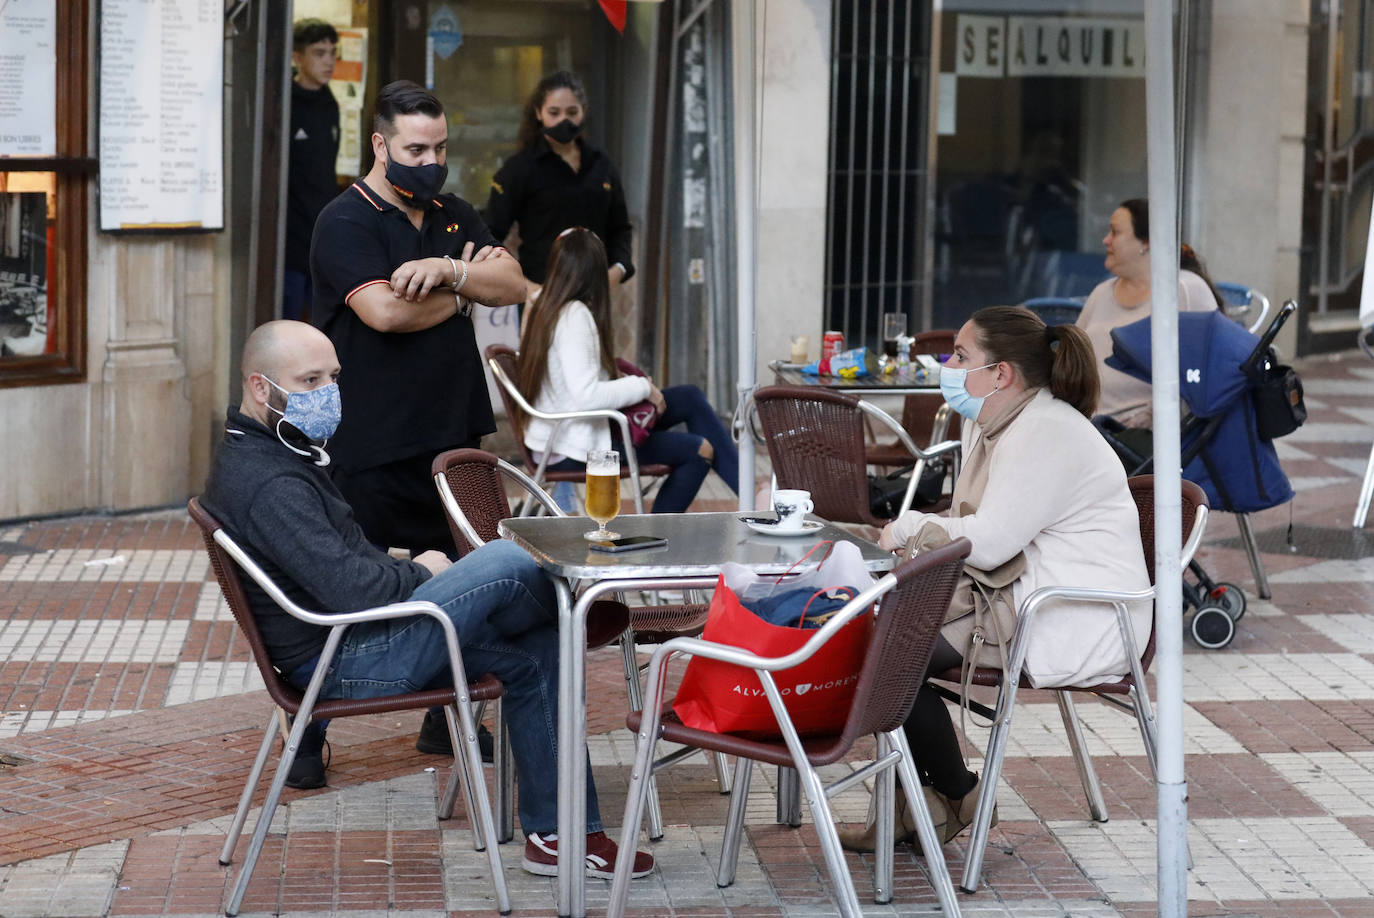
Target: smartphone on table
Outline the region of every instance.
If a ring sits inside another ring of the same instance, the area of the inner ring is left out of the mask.
[[[616,553],[667,546],[666,539],[654,536],[630,536],[604,541],[598,541],[590,543],[590,549],[610,553]]]

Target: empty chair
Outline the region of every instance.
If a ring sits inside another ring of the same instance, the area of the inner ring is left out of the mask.
[[[855,598],[812,635],[803,647],[787,656],[763,658],[733,646],[691,638],[676,638],[657,648],[651,658],[644,711],[632,713],[626,722],[637,735],[637,749],[622,827],[622,845],[635,843],[652,771],[677,759],[675,753],[654,761],[659,740],[737,755],[735,782],[717,877],[718,886],[728,886],[734,881],[753,762],[796,768],[806,791],[841,915],[858,917],[861,912],[827,800],[832,793],[854,786],[867,777],[877,775],[880,818],[874,900],[882,904],[892,898],[893,842],[892,806],[893,770],[897,770],[925,852],[928,871],[945,915],[961,914],[902,726],[914,701],[971,543],[964,538],[905,562]],[[687,727],[665,707],[667,664],[679,653],[728,662],[753,671],[762,685],[779,728],[778,739],[749,738]],[[876,599],[879,603],[847,717],[838,734],[798,736],[772,674],[802,664],[853,618],[867,612]],[[878,756],[874,762],[826,787],[815,769],[841,760],[860,736],[878,736]],[[624,864],[618,864],[610,895],[609,916],[623,915],[630,876]]]
[[[308,611],[291,601],[194,497],[187,506],[201,533],[224,598],[249,644],[266,687],[275,703],[220,856],[220,863],[228,866],[248,814],[255,791],[279,731],[278,709],[295,718],[226,908],[226,915],[237,915],[305,728],[314,720],[444,706],[455,756],[454,767],[438,807],[439,819],[450,817],[461,775],[476,849],[486,851],[501,913],[511,909],[503,870],[495,842],[496,832],[483,774],[471,705],[475,702],[498,701],[504,691],[501,682],[489,674],[470,684],[466,678],[453,624],[437,605],[426,602],[410,601],[351,613],[321,614]],[[357,700],[347,699],[318,700],[318,693],[346,629],[355,623],[428,614],[441,623],[456,687]],[[289,615],[330,631],[309,686],[302,692],[272,666],[239,574],[243,571]],[[497,717],[497,739],[504,739],[504,728]],[[507,766],[498,754],[497,771]]]
[[[916,445],[907,431],[886,413],[852,395],[815,386],[767,386],[755,391],[752,402],[760,422],[778,488],[809,490],[816,515],[834,522],[882,526],[887,520],[874,515],[870,507],[864,435],[864,418],[872,418],[895,435],[916,462],[899,514],[909,509],[926,462],[938,456],[950,456],[957,466],[960,444],[956,441],[947,441],[923,450]]]
[[[524,398],[515,385],[517,351],[503,344],[491,344],[484,350],[488,365],[496,382],[525,467],[535,483],[541,487],[547,482],[582,482],[586,474],[581,470],[548,470],[549,453],[537,461],[525,442],[523,417],[527,415],[557,422],[577,418],[602,418],[620,426],[621,477],[631,479],[635,484],[632,495],[636,513],[645,513],[643,497],[645,489],[641,478],[662,478],[671,473],[672,468],[664,464],[640,465],[634,449],[628,421],[619,409],[590,409],[583,411],[552,414],[538,411]]]
[[[1131,671],[1117,680],[1090,685],[1051,687],[1059,709],[1094,821],[1106,822],[1106,808],[1070,694],[1086,691],[1135,714],[1152,771],[1156,764],[1156,729],[1145,676],[1155,652],[1154,618],[1146,646],[1137,653],[1126,603],[1155,597],[1154,544],[1155,540],[1153,476],[1136,476],[1127,482],[1139,513],[1140,531],[1151,588],[1140,593],[1076,589],[1071,585],[1044,587],[1027,596],[1016,613],[1016,628],[1010,644],[1007,671],[992,667],[972,666],[967,677],[972,684],[999,688],[995,711],[983,711],[997,721],[990,732],[980,790],[961,888],[973,893],[978,887],[996,796],[996,788],[1012,724],[1017,688],[1031,688],[1022,670],[1036,612],[1045,602],[1072,601],[1115,604],[1120,636],[1128,652]],[[1208,510],[1206,497],[1198,486],[1186,480],[1182,481],[1182,563],[1184,570],[1201,540]],[[933,678],[958,684],[964,674],[956,667]]]
[[[940,392],[936,390],[929,393],[909,395],[904,398],[901,425],[913,441],[928,448],[949,439],[958,440],[960,419],[949,411]],[[913,359],[918,355],[928,355],[938,358],[953,352],[956,329],[941,329],[918,333],[913,339],[910,352]],[[866,458],[869,465],[887,467],[911,465],[917,460],[898,439],[886,442],[870,444],[866,449]]]
[[[1226,316],[1236,321],[1252,333],[1256,333],[1261,328],[1270,309],[1269,299],[1261,293],[1245,285],[1235,283],[1218,281],[1213,284],[1221,294],[1224,301],[1221,308]]]
[[[476,449],[454,449],[438,455],[433,462],[432,471],[460,556],[499,536],[498,523],[512,514],[505,484],[509,480],[529,499],[538,503],[550,516],[566,515],[546,492],[518,468],[490,453]],[[628,607],[619,601],[603,600],[594,603],[587,620],[587,643],[589,650],[620,639],[630,709],[642,708],[642,691],[635,643],[661,643],[674,637],[700,634],[706,622],[708,606],[698,603]],[[663,830],[656,796],[651,799],[650,838],[660,838]],[[502,842],[512,836],[513,812],[507,806],[499,813]],[[716,756],[717,772],[723,794],[730,790],[730,778],[722,759]]]
[[[1047,325],[1066,324],[1074,324],[1082,310],[1085,300],[1081,297],[1057,297],[1048,296],[1027,299],[1020,305],[1036,313]]]

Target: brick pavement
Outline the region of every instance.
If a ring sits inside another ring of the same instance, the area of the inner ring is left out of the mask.
[[[235,871],[217,864],[219,846],[269,710],[264,693],[183,512],[0,524],[0,916],[217,915]],[[1253,516],[1274,590],[1271,602],[1257,600],[1231,518],[1215,515],[1200,559],[1215,576],[1242,584],[1252,601],[1231,648],[1206,653],[1185,642],[1185,739],[1190,797],[1190,913],[1201,916],[1374,916],[1374,527],[1354,533],[1348,525],[1374,428],[1374,369],[1355,353],[1302,362],[1311,418],[1278,447],[1298,495],[1294,503]],[[330,788],[314,792],[288,791],[245,901],[244,915],[445,916],[492,910],[484,860],[473,851],[462,805],[450,823],[433,818],[437,760],[412,749],[419,713],[340,720],[331,730]],[[999,790],[1002,824],[993,831],[981,892],[960,897],[966,915],[1137,917],[1154,914],[1154,788],[1133,721],[1097,704],[1080,705],[1113,820],[1090,823],[1051,699],[1026,692]],[[654,848],[661,870],[633,886],[634,914],[782,916],[833,915],[826,872],[811,825],[794,830],[773,825],[768,773],[758,772],[737,884],[722,891],[712,881],[726,807],[709,766],[695,759],[666,773],[660,783],[668,831]],[[618,823],[631,750],[617,653],[603,649],[590,661],[591,751],[607,822]],[[874,914],[929,914],[936,909],[921,859],[900,850],[893,905],[865,909]],[[519,870],[519,845],[502,848],[515,907],[522,914],[553,914],[553,882]],[[834,801],[841,820],[862,821],[866,797],[855,791]],[[872,895],[871,863],[850,856],[859,896]],[[962,837],[946,849],[956,878],[965,854]],[[604,908],[608,883],[589,884],[592,911]]]

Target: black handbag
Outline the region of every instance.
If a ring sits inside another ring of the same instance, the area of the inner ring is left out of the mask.
[[[910,473],[915,468],[913,464],[886,475],[868,475],[870,510],[873,516],[885,519],[892,519],[898,514],[910,480]],[[926,461],[921,478],[917,485],[912,507],[916,509],[937,503],[943,495],[945,477],[949,470],[946,460],[938,458]]]
[[[1303,387],[1300,377],[1292,367],[1278,363],[1271,350],[1269,357],[1251,376],[1255,386],[1254,393],[1257,427],[1260,437],[1270,440],[1289,435],[1306,421],[1307,413],[1303,397]]]

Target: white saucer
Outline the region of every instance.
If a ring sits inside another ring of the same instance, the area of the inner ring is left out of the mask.
[[[813,534],[821,529],[824,525],[821,521],[809,520],[804,520],[800,529],[792,530],[779,530],[776,523],[761,523],[745,520],[746,525],[755,532],[769,536],[782,537],[792,537]]]

